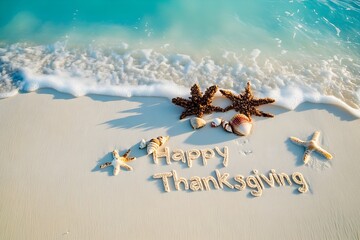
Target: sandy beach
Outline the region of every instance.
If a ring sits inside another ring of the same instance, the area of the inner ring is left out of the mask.
[[[274,119],[254,118],[254,129],[249,137],[240,137],[226,132],[221,128],[212,128],[208,125],[196,131],[191,128],[188,120],[177,120],[182,110],[164,98],[120,98],[93,95],[77,98],[50,90],[41,90],[36,93],[24,93],[12,98],[0,100],[0,239],[240,239],[360,239],[360,191],[357,178],[360,168],[357,155],[360,144],[360,120],[335,106],[306,103],[291,111],[273,106],[261,108],[274,114]],[[170,192],[166,193],[161,180],[152,178],[154,174],[175,170],[179,176],[188,179],[194,176],[215,176],[215,169],[232,177],[238,174],[249,177],[254,169],[266,175],[271,169],[289,174],[296,172],[302,173],[309,187],[308,193],[298,193],[297,186],[265,187],[260,198],[252,196],[249,188],[237,192],[228,188],[197,192],[175,190],[174,185],[170,180]],[[163,158],[157,166],[151,157],[137,147],[142,137],[148,140],[161,135],[170,135],[170,140],[166,145],[170,150],[179,149],[185,150],[229,147],[229,162],[227,167],[223,166],[218,155],[203,166],[201,160],[195,160],[191,168],[180,162],[173,162],[168,166]],[[306,167],[302,162],[303,149],[288,140],[291,135],[308,141],[316,129],[320,131],[320,144],[335,157],[330,161],[314,152],[309,163]],[[129,163],[135,171],[121,170],[118,176],[113,176],[111,168],[99,169],[99,165],[112,160],[111,151],[117,149],[122,154],[129,148],[137,159]],[[209,121],[218,115],[229,119],[235,112],[207,115],[205,119]]]

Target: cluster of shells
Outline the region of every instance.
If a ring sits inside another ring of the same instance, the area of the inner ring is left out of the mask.
[[[215,118],[211,123],[211,127],[215,127],[222,126],[223,129],[228,132],[236,134],[240,136],[246,136],[250,134],[253,126],[253,122],[250,118],[243,114],[235,114],[231,119],[230,121],[226,121],[220,118]],[[190,123],[193,128],[194,129],[198,129],[203,127],[206,125],[206,121],[203,119],[198,117],[194,117],[190,119]]]

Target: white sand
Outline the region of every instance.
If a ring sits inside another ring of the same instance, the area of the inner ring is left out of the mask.
[[[98,96],[75,98],[49,90],[42,90],[38,93],[23,94],[0,101],[0,239],[266,239],[360,239],[360,198],[359,175],[360,120],[356,119],[339,109],[326,105],[303,104],[293,112],[271,106],[264,109],[277,115],[272,119],[256,118],[253,134],[246,138],[226,133],[221,128],[213,129],[208,126],[197,131],[192,130],[187,120],[178,121],[182,109],[161,98],[136,98],[126,99]],[[161,181],[152,179],[153,174],[174,170],[183,177],[214,175],[214,169],[229,173],[231,178],[238,174],[249,176],[254,168],[265,174],[272,168],[289,174],[297,171],[303,173],[311,190],[304,194],[298,194],[296,186],[265,188],[262,197],[252,197],[248,188],[243,191],[217,190],[199,192],[176,191],[172,183],[170,193],[164,193]],[[170,135],[171,139],[167,145],[171,150],[178,148],[185,150],[228,146],[230,152],[229,167],[223,168],[219,157],[209,161],[208,166],[202,166],[201,161],[195,161],[192,168],[179,163],[155,165],[143,150],[138,150],[138,142],[143,138],[149,139],[160,135]],[[318,154],[313,154],[310,166],[301,165],[303,149],[288,141],[289,135],[308,140],[316,129],[321,131],[320,144],[334,156],[334,160],[328,161]],[[138,159],[130,163],[134,172],[122,170],[118,176],[112,176],[112,168],[99,170],[98,165],[112,159],[110,153],[115,147],[122,154],[129,147]],[[222,116],[229,118],[235,112],[230,112]],[[205,119],[212,119],[215,115],[208,115]]]

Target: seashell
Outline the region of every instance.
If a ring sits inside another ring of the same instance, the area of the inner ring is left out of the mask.
[[[144,149],[147,145],[147,143],[145,139],[142,139],[139,144],[139,149]]]
[[[171,137],[167,136],[160,136],[156,138],[160,141],[161,144],[159,145],[161,146],[166,143],[169,139]]]
[[[222,119],[220,118],[215,118],[211,123],[211,127],[214,127],[212,128],[220,126],[222,122]]]
[[[233,133],[233,130],[229,122],[227,121],[222,121],[221,126],[222,124],[223,129],[227,131],[228,132]]]
[[[190,119],[190,123],[193,128],[194,129],[198,129],[204,127],[206,125],[206,121],[204,119],[196,117],[194,117]]]
[[[150,154],[154,152],[156,152],[159,147],[159,146],[160,145],[155,142],[149,142],[147,146],[147,153]]]
[[[250,134],[253,125],[251,119],[243,114],[237,114],[233,116],[229,123],[230,124],[232,128],[234,133],[241,136],[246,136]]]
[[[169,137],[170,136],[159,136],[159,137],[151,139],[147,145],[147,153],[150,154],[157,151],[157,149],[168,141]]]

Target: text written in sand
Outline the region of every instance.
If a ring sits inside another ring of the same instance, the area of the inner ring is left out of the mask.
[[[170,161],[186,163],[189,168],[192,167],[193,161],[198,160],[202,161],[203,165],[206,166],[209,160],[215,157],[215,151],[222,159],[222,163],[225,167],[228,165],[229,151],[227,145],[222,149],[218,147],[215,147],[214,150],[209,148],[205,149],[193,149],[185,151],[181,149],[176,149],[171,152],[168,147],[163,148],[156,151],[152,153],[153,160],[155,164],[159,164],[160,158],[165,158],[166,163],[169,165],[172,163]]]
[[[297,185],[299,193],[304,193],[308,191],[308,186],[306,181],[302,174],[298,172],[294,172],[293,174],[289,175],[285,173],[277,173],[273,168],[267,175],[261,174],[255,168],[252,175],[245,177],[242,175],[237,175],[230,179],[229,178],[229,173],[221,173],[217,168],[215,171],[215,176],[208,176],[204,177],[194,176],[189,179],[178,176],[177,172],[174,169],[170,172],[157,173],[153,175],[153,178],[162,180],[165,193],[171,191],[169,184],[170,180],[174,185],[176,190],[178,191],[182,189],[194,191],[226,189],[237,191],[243,191],[247,187],[251,189],[250,194],[256,197],[260,197],[263,191],[266,186],[272,188],[276,186],[291,186],[293,183]]]
[[[242,175],[237,175],[231,178],[230,177],[229,173],[222,173],[217,169],[216,169],[213,176],[208,176],[204,177],[194,176],[187,179],[183,177],[179,177],[177,172],[173,170],[169,172],[157,173],[153,175],[153,178],[162,181],[163,187],[165,192],[170,192],[170,182],[172,182],[176,191],[183,190],[195,191],[226,189],[236,191],[242,191],[247,188],[251,189],[250,194],[256,197],[260,197],[266,187],[271,188],[278,186],[289,186],[296,185],[299,192],[304,193],[308,191],[308,185],[302,173],[296,172],[290,174],[282,173],[278,173],[273,169],[270,170],[268,174],[259,173],[259,171],[255,169],[253,170],[251,175],[246,177]],[[169,166],[172,161],[177,162],[181,162],[185,164],[190,168],[194,160],[199,160],[205,167],[210,159],[215,158],[216,154],[220,156],[223,166],[227,167],[229,159],[229,151],[227,146],[222,148],[216,147],[213,149],[208,148],[204,149],[193,149],[185,151],[181,149],[176,149],[171,152],[168,147],[166,147],[153,153],[153,160],[155,164],[159,164],[160,159],[163,158]]]

